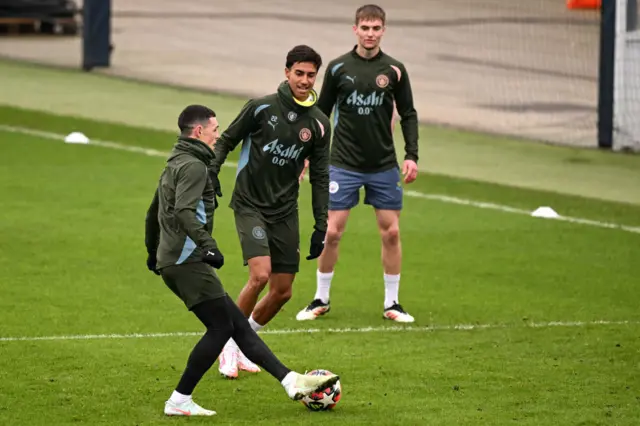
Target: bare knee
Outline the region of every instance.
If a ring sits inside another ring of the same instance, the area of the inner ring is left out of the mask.
[[[398,246],[400,239],[400,234],[398,226],[392,226],[381,230],[382,243],[386,246]]]
[[[291,299],[292,295],[292,289],[290,286],[289,288],[279,289],[272,289],[270,290],[271,294],[271,297],[278,303],[282,305],[286,303]]]
[[[271,273],[271,269],[269,265],[256,265],[250,269],[250,276],[247,285],[250,289],[258,293],[260,293],[265,287],[269,280]]]
[[[294,276],[293,274],[283,273],[274,273],[271,278],[271,281],[269,289],[269,298],[276,304],[282,306],[290,300],[292,296],[292,291]]]
[[[349,211],[329,211],[329,217],[327,231],[325,238],[325,245],[337,247],[345,230]]]
[[[341,239],[342,235],[344,231],[344,227],[329,226],[326,233],[325,242],[326,245],[337,246]]]
[[[342,232],[340,232],[334,229],[328,229],[326,235],[325,240],[325,244],[328,245],[332,246],[336,246],[338,245],[342,235]]]

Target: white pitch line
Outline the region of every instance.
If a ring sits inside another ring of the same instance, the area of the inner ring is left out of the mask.
[[[338,328],[288,329],[261,330],[258,334],[273,335],[316,334],[321,333],[332,334],[391,332],[416,332],[420,333],[442,331],[461,331],[507,329],[524,329],[531,328],[538,329],[564,327],[573,328],[577,327],[625,325],[638,326],[640,322],[634,321],[616,321],[599,320],[595,321],[558,321],[525,323],[521,325],[499,324],[472,324],[438,325],[419,327],[403,327],[399,326],[348,328]],[[204,332],[139,333],[123,334],[96,334],[74,335],[40,336],[0,337],[0,342],[39,341],[97,340],[181,337],[201,336]]]
[[[407,190],[403,193],[409,197],[425,199],[447,203],[461,205],[510,213],[531,216],[531,211],[499,204],[477,201],[438,194],[423,193],[411,190]],[[615,223],[605,222],[582,218],[565,216],[561,216],[548,219],[609,229],[615,229],[627,232],[636,233],[640,234],[640,227],[624,225]],[[91,139],[89,145],[93,145],[130,152],[140,153],[149,156],[167,157],[170,152],[166,152],[148,148],[133,146],[116,142],[96,140]],[[65,135],[50,132],[0,124],[0,130],[11,131],[9,132],[20,133],[60,141],[64,141]],[[225,162],[222,166],[233,167],[237,167],[237,164],[232,162]]]
[[[478,208],[494,210],[511,213],[531,216],[531,211],[493,203],[475,201],[439,194],[429,194],[421,193],[416,191],[408,190],[405,195],[413,197],[439,201],[452,204],[456,204],[470,206]],[[565,216],[559,216],[554,218],[544,218],[548,220],[555,220],[598,227],[602,228],[615,229],[633,233],[640,233],[640,227],[629,226],[615,223],[597,221],[589,219]]]

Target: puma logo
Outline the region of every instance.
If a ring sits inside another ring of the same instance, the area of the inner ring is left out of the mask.
[[[352,82],[352,84],[355,84],[355,78],[357,77],[353,76],[346,76],[344,77]]]
[[[269,121],[268,124],[272,126],[273,130],[275,130],[277,123],[276,123]]]

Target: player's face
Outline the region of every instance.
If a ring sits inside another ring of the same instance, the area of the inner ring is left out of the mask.
[[[317,75],[317,69],[314,63],[307,62],[302,62],[300,63],[296,63],[289,69],[285,69],[285,74],[293,94],[295,98],[302,101],[308,98],[311,90],[313,89]]]
[[[217,140],[220,136],[219,131],[219,125],[216,117],[211,117],[205,126],[199,125],[194,128],[194,136],[200,140],[213,149]]]
[[[379,47],[382,37],[385,31],[385,27],[380,19],[373,20],[361,20],[358,24],[354,26],[354,33],[356,34],[358,45],[367,50],[372,50]]]

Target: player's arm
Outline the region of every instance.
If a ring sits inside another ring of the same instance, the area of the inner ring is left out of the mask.
[[[218,174],[221,166],[225,161],[229,153],[235,149],[239,143],[243,140],[254,130],[256,123],[254,116],[255,110],[253,101],[249,100],[244,106],[238,115],[223,133],[216,143],[214,150],[215,156],[211,166],[213,173]]]
[[[412,91],[409,76],[404,66],[399,66],[400,71],[399,81],[394,94],[395,95],[396,107],[400,120],[401,127],[405,143],[405,160],[411,160],[418,163],[418,122],[417,113],[414,104]]]
[[[196,243],[196,245],[204,251],[217,250],[217,243],[207,231],[204,224],[197,218],[197,208],[202,196],[208,177],[207,175],[208,171],[204,164],[195,162],[190,162],[179,168],[176,175],[175,204],[175,215],[178,221],[179,226],[185,231],[188,237]]]
[[[158,190],[156,189],[153,199],[147,211],[145,222],[145,244],[147,252],[147,268],[158,276],[160,274],[157,269],[157,252],[159,244],[160,234],[160,229],[158,217],[159,203]]]
[[[338,95],[336,80],[333,75],[331,68],[332,68],[331,64],[327,67],[324,78],[322,86],[317,105],[322,112],[329,118],[337,100],[337,93]]]
[[[309,255],[305,258],[308,260],[316,259],[320,256],[324,248],[324,241],[327,230],[327,222],[329,198],[329,151],[331,136],[331,129],[328,120],[324,117],[323,129],[324,133],[319,141],[314,141],[313,149],[309,157],[309,178],[312,189],[312,209],[315,221],[314,230],[311,237]]]
[[[331,129],[327,120],[324,126],[324,134],[318,141],[314,142],[313,149],[309,157],[309,181],[311,185],[312,195],[312,209],[315,222],[314,229],[325,234],[327,227],[327,221],[329,198],[329,163],[330,151]]]
[[[156,190],[153,199],[147,211],[145,222],[145,244],[148,254],[155,254],[159,245],[160,229],[158,218],[159,204],[158,191]]]

